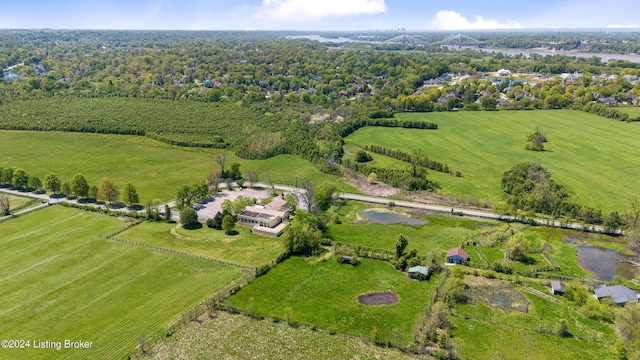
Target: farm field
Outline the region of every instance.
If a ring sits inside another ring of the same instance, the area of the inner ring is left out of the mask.
[[[284,319],[289,316],[291,321],[297,323],[340,333],[371,338],[375,333],[378,340],[406,344],[413,340],[413,326],[423,313],[434,291],[439,277],[435,276],[425,282],[408,279],[406,274],[395,270],[391,264],[387,262],[364,259],[356,267],[346,264],[338,264],[334,258],[321,262],[314,258],[293,257],[281,263],[264,275],[258,278],[227,300],[226,304],[263,316]],[[357,299],[358,295],[371,292],[385,292],[389,290],[398,295],[399,302],[393,305],[367,306],[360,304]]]
[[[59,351],[48,349],[28,349],[2,350],[2,357],[19,359],[78,358],[118,358],[124,356],[136,346],[140,337],[152,335],[183,312],[228,283],[241,274],[239,268],[172,254],[155,251],[106,239],[107,235],[123,228],[124,223],[116,218],[58,206],[55,206],[0,224],[0,255],[3,260],[0,266],[0,287],[4,291],[0,301],[0,333],[7,338],[18,339],[61,341],[65,340],[94,342],[91,349],[63,349]]]
[[[187,230],[177,225],[164,222],[144,222],[125,231],[117,236],[120,238],[171,249],[249,266],[261,266],[274,260],[285,250],[281,239],[256,235],[251,233],[249,228],[238,226],[234,229],[240,233],[233,236],[225,235],[224,231],[204,227],[194,230]]]
[[[573,309],[573,305],[560,298],[558,303],[514,288],[509,282],[481,278],[467,277],[467,282],[481,282],[478,290],[481,296],[494,297],[498,294],[502,300],[498,303],[502,307],[506,306],[506,310],[488,305],[476,300],[475,305],[465,304],[457,304],[454,316],[450,317],[455,329],[453,343],[462,358],[471,359],[504,358],[509,359],[541,359],[558,358],[560,354],[570,354],[571,358],[589,359],[608,358],[611,353],[611,347],[617,336],[612,326],[589,319]],[[560,337],[552,333],[557,326],[559,319],[567,319],[570,337]],[[518,298],[529,302],[525,313],[508,307],[519,306]],[[513,339],[518,339],[516,344]]]
[[[357,338],[339,334],[331,335],[327,332],[319,329],[315,330],[305,327],[294,328],[283,322],[275,323],[268,320],[257,320],[241,315],[235,315],[225,312],[218,312],[217,317],[205,323],[190,323],[170,337],[165,339],[151,348],[150,355],[141,358],[166,359],[186,358],[191,359],[218,358],[257,359],[344,359],[357,357],[359,359],[418,359],[414,355],[403,353],[396,349],[376,346]]]
[[[36,175],[42,179],[50,172],[55,173],[63,182],[69,180],[77,173],[82,173],[90,184],[98,185],[103,179],[110,178],[121,188],[129,181],[136,186],[142,205],[148,200],[156,199],[167,201],[174,197],[179,186],[203,182],[212,170],[219,169],[219,165],[213,160],[213,153],[217,150],[207,149],[186,150],[172,147],[157,141],[135,136],[50,132],[12,131],[0,131],[0,141],[4,146],[0,150],[0,167],[22,167],[31,175]],[[256,170],[261,181],[266,180],[267,175],[271,175],[274,182],[294,184],[296,178],[331,183],[350,192],[356,191],[350,186],[342,183],[339,178],[323,174],[308,162],[294,155],[281,155],[263,160],[244,160],[230,154],[226,163],[239,162],[243,173],[249,169]],[[12,151],[12,149],[25,149],[25,151]]]
[[[628,114],[629,115],[631,119],[636,119],[640,118],[640,107],[638,106],[626,105],[622,105],[616,108],[616,109],[623,112]]]
[[[637,146],[640,128],[634,125],[580,112],[567,110],[546,110],[542,111],[512,111],[397,114],[399,120],[421,120],[438,123],[438,130],[393,129],[370,127],[362,128],[345,139],[351,152],[359,146],[374,144],[410,152],[420,148],[431,159],[448,164],[450,168],[463,173],[461,178],[429,170],[429,177],[441,184],[443,194],[472,196],[493,203],[504,200],[505,196],[500,189],[500,180],[503,173],[518,162],[535,162],[547,168],[557,182],[565,186],[574,200],[578,203],[608,211],[623,211],[629,207],[629,198],[634,196],[633,189],[640,187],[640,179],[636,175],[640,165],[640,150]],[[525,151],[526,137],[538,125],[548,139],[544,152]],[[372,154],[374,159],[384,160],[381,155]],[[407,166],[398,161],[399,166]],[[384,159],[388,162],[396,159]]]

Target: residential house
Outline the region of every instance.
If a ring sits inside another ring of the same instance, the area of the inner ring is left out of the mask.
[[[594,287],[595,296],[599,301],[603,298],[609,297],[612,299],[613,303],[620,306],[624,306],[627,302],[634,301],[638,301],[640,295],[634,291],[622,285],[609,286],[602,284]]]
[[[277,237],[281,235],[287,225],[284,221],[288,218],[290,209],[286,206],[286,202],[281,197],[277,197],[267,205],[257,205],[245,207],[245,210],[238,215],[238,224],[240,225],[252,227],[253,232],[259,234],[273,237]]]
[[[469,259],[468,254],[464,249],[460,248],[452,248],[447,251],[447,258],[446,262],[449,264],[465,264]]]
[[[410,267],[408,270],[408,274],[409,278],[421,280],[428,280],[429,276],[429,271],[428,267],[424,266],[413,266],[415,267]]]

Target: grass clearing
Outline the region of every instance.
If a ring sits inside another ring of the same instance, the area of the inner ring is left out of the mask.
[[[529,313],[515,312],[506,313],[498,309],[493,309],[480,301],[475,305],[463,304],[457,305],[455,315],[450,318],[454,326],[454,344],[461,357],[467,359],[489,359],[493,358],[516,359],[545,359],[566,357],[582,359],[610,358],[611,348],[616,339],[616,333],[612,326],[591,320],[572,309],[572,305],[564,300],[556,303],[529,293],[519,294],[526,297],[529,303]],[[571,337],[560,337],[553,333],[560,319],[566,319]]]
[[[9,205],[10,211],[14,211],[16,209],[21,209],[27,207],[27,205],[31,202],[38,204],[39,204],[39,200],[34,201],[34,199],[32,198],[22,196],[18,196],[4,192],[0,191],[0,195],[5,196],[7,196],[9,200]],[[1,212],[0,215],[2,215]]]
[[[315,258],[292,257],[278,265],[263,276],[258,278],[227,300],[228,304],[246,311],[269,317],[284,319],[289,316],[292,322],[309,325],[335,332],[371,338],[375,332],[380,341],[390,341],[395,344],[407,344],[413,341],[413,326],[423,313],[438,281],[438,276],[434,276],[427,283],[408,279],[405,273],[397,272],[389,262],[362,259],[360,266],[342,265],[337,263],[334,258],[318,263]],[[384,292],[389,290],[398,295],[399,303],[393,305],[367,306],[360,304],[357,299],[358,295],[373,292]]]
[[[121,233],[118,237],[124,239],[198,255],[227,261],[239,264],[253,266],[261,266],[274,260],[285,250],[281,239],[256,235],[251,233],[248,227],[236,226],[237,235],[231,236],[227,235],[221,230],[210,229],[205,226],[195,230],[187,230],[178,225],[164,222],[144,222]]]
[[[157,199],[166,201],[174,197],[179,186],[203,182],[212,170],[219,169],[219,165],[213,160],[213,153],[217,150],[207,149],[183,149],[172,147],[160,142],[141,137],[132,136],[74,133],[18,131],[0,131],[0,167],[22,167],[31,175],[37,176],[43,179],[50,171],[58,176],[62,182],[68,181],[77,173],[82,173],[91,185],[99,185],[103,179],[111,179],[122,189],[127,182],[133,183],[137,188],[142,205],[148,200]],[[292,185],[297,180],[307,179],[319,183],[325,182],[333,184],[346,191],[355,192],[355,188],[343,183],[339,178],[323,174],[308,162],[294,155],[280,155],[264,160],[245,160],[229,154],[227,163],[237,162],[241,164],[242,173],[249,169],[256,170],[261,181],[265,181],[269,174],[274,182]],[[29,149],[29,151],[16,151],[12,149]]]
[[[228,283],[240,274],[239,268],[148,249],[105,239],[107,235],[123,227],[123,223],[116,218],[63,207],[55,206],[0,224],[0,256],[3,260],[0,264],[0,287],[4,293],[0,300],[0,332],[5,338],[60,341],[67,339],[94,342],[91,349],[63,349],[57,352],[46,349],[27,349],[3,350],[2,357],[33,359],[64,358],[120,358],[133,349],[141,336],[151,335],[186,310]]]
[[[462,172],[464,176],[460,178],[430,170],[430,177],[441,184],[443,193],[454,196],[467,195],[491,202],[503,201],[505,196],[500,189],[500,180],[503,173],[515,164],[521,162],[535,162],[547,167],[556,181],[566,187],[575,201],[585,205],[600,208],[604,211],[623,211],[629,207],[629,197],[633,197],[633,189],[640,188],[640,179],[637,175],[640,164],[640,149],[637,145],[637,140],[640,135],[640,127],[631,124],[603,118],[595,115],[569,110],[547,110],[539,111],[452,112],[448,113],[408,113],[396,115],[400,120],[423,120],[437,123],[440,127],[435,131],[394,128],[365,127],[352,134],[345,140],[352,152],[354,147],[374,144],[410,152],[420,148],[432,159],[448,164],[450,168]],[[548,138],[544,152],[525,151],[526,137],[535,127],[539,126]]]
[[[306,327],[294,328],[283,322],[275,323],[268,320],[257,320],[241,315],[234,315],[224,312],[218,312],[218,317],[201,324],[192,322],[151,349],[152,359],[174,359],[178,358],[193,359],[220,358],[254,359],[258,360],[267,359],[415,359],[419,357],[404,353],[396,349],[374,346],[360,339],[340,334],[331,335],[327,332],[319,329],[314,331]]]
[[[398,235],[403,234],[409,241],[407,251],[415,248],[420,255],[426,255],[432,251],[443,260],[448,248],[460,246],[464,242],[470,241],[473,235],[490,230],[492,226],[499,226],[498,223],[481,222],[445,215],[428,215],[424,217],[430,223],[422,226],[412,226],[401,224],[382,225],[378,224],[348,223],[329,225],[328,236],[336,241],[358,245],[394,250]]]

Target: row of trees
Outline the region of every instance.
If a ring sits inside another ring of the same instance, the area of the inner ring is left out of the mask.
[[[135,204],[139,202],[139,196],[136,188],[132,183],[127,183],[121,192],[118,187],[112,180],[108,179],[103,180],[99,186],[89,184],[83,174],[75,174],[69,181],[63,182],[53,173],[47,174],[42,182],[38,176],[29,175],[23,168],[4,168],[0,167],[0,186],[13,187],[22,190],[30,190],[39,192],[50,191],[56,196],[61,193],[68,196],[74,196],[78,198],[91,198],[95,200],[103,200],[111,204],[121,199],[131,207]]]

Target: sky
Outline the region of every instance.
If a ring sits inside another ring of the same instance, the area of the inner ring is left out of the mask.
[[[471,0],[438,1],[434,0],[31,0],[27,2],[15,0],[0,0],[0,29],[32,29],[47,28],[62,29],[193,30],[264,30],[351,31],[382,30],[403,28],[409,31],[442,30],[529,29],[575,29],[638,28],[640,24],[640,0],[539,0],[533,1],[493,0],[489,1]]]

